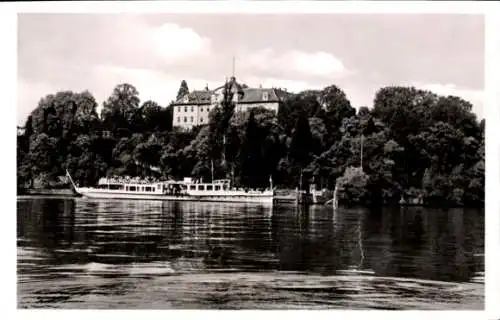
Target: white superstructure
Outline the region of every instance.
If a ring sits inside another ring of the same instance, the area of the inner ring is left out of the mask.
[[[209,201],[224,202],[242,202],[265,203],[273,203],[274,195],[272,188],[272,182],[270,188],[263,190],[255,190],[244,188],[232,188],[229,179],[215,180],[209,183],[195,182],[190,178],[186,178],[182,181],[176,181],[172,180],[159,182],[120,178],[116,179],[101,178],[98,183],[97,187],[77,187],[69,175],[68,176],[76,192],[84,197],[93,198],[128,199],[161,200]]]

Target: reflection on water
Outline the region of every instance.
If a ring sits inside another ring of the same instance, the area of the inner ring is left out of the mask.
[[[360,308],[415,309],[483,308],[484,294],[484,213],[478,210],[457,209],[445,211],[416,208],[372,211],[365,209],[341,209],[335,212],[330,207],[314,206],[307,209],[284,205],[266,206],[244,204],[63,199],[18,200],[17,218],[18,258],[18,306],[22,308],[40,307],[63,308],[258,308]]]

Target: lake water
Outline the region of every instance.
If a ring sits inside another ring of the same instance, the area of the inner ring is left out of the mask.
[[[468,309],[484,310],[484,211],[465,209],[441,210],[414,208],[387,208],[376,211],[365,209],[340,209],[334,213],[331,207],[317,206],[301,209],[291,205],[260,206],[256,205],[182,202],[126,201],[32,198],[17,201],[17,236],[18,308],[153,309]]]

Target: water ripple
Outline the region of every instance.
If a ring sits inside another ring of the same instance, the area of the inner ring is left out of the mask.
[[[284,205],[272,207],[242,204],[192,203],[133,201],[94,201],[82,199],[50,199],[33,198],[18,201],[18,307],[23,308],[109,308],[184,309],[188,308],[241,309],[478,309],[484,308],[484,216],[482,212],[467,210],[384,209],[380,212],[356,209],[344,209],[334,213],[327,207],[312,207],[306,210]]]

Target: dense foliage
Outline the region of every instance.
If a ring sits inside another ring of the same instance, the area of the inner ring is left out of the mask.
[[[187,176],[205,180],[228,177],[237,185],[258,188],[267,187],[272,176],[274,185],[283,188],[306,187],[311,180],[320,187],[332,189],[339,183],[340,199],[346,203],[386,203],[419,198],[430,204],[467,205],[482,206],[484,202],[484,175],[485,153],[484,120],[478,122],[469,102],[457,97],[447,97],[410,87],[384,87],[375,94],[373,108],[362,107],[356,112],[342,90],[333,85],[318,91],[305,91],[289,96],[279,108],[277,115],[263,108],[255,108],[242,112],[235,112],[230,89],[226,88],[223,102],[211,111],[209,124],[186,132],[172,127],[172,106],[162,107],[152,100],[141,103],[137,89],[129,84],[119,84],[103,104],[101,116],[96,115],[97,102],[89,92],[77,93],[66,91],[44,96],[26,121],[25,134],[18,137],[18,186],[27,187],[37,183],[47,186],[68,170],[80,185],[94,185],[104,175],[158,176],[178,179]],[[188,92],[187,84],[183,80],[179,93]]]

